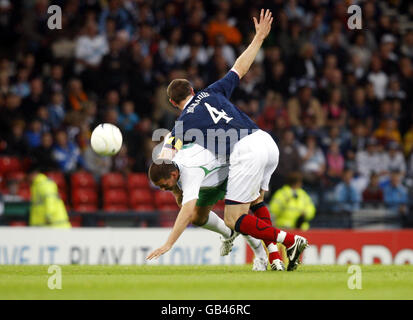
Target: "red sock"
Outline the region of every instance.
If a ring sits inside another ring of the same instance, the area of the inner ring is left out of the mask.
[[[279,229],[275,228],[269,224],[265,221],[251,215],[243,214],[245,215],[240,216],[235,225],[235,231],[250,235],[255,238],[272,242],[274,241],[279,242],[284,244],[287,248],[294,244],[294,235]]]
[[[269,253],[269,262],[271,263],[276,259],[278,259],[282,261],[282,258],[279,252],[280,251],[275,251],[277,252],[273,252]]]
[[[264,202],[261,202],[257,204],[250,207],[251,210],[255,216],[256,217],[266,222],[271,225],[272,225],[271,216],[269,211]],[[272,242],[275,246],[276,244],[277,243],[273,241],[263,240],[267,248]],[[271,257],[271,252],[270,255]]]

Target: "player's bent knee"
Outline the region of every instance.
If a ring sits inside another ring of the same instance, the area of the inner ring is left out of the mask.
[[[192,218],[191,222],[192,224],[197,226],[201,226],[205,224],[207,222],[208,218],[203,216],[198,215],[194,215]]]

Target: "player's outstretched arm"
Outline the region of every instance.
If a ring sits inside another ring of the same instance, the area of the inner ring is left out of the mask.
[[[233,67],[238,74],[241,79],[247,72],[255,59],[255,58],[264,40],[268,35],[271,29],[273,19],[271,11],[267,9],[264,14],[264,9],[262,9],[260,15],[259,21],[254,17],[253,17],[256,33],[252,41],[245,51],[239,56],[235,63]]]
[[[147,260],[155,259],[170,250],[174,244],[192,220],[192,215],[194,214],[196,205],[197,199],[189,201],[182,206],[180,211],[178,215],[172,230],[165,244],[161,247],[157,249],[152,252],[147,256]]]

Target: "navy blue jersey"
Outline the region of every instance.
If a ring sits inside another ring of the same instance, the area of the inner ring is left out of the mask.
[[[230,102],[229,99],[234,89],[239,83],[239,76],[233,71],[229,71],[223,78],[210,85],[205,89],[200,91],[191,99],[187,103],[178,119],[172,131],[171,136],[166,145],[180,149],[183,145],[193,142],[200,144],[214,153],[218,155],[222,155],[229,156],[235,143],[245,136],[250,134],[258,129],[257,125],[243,112]]]

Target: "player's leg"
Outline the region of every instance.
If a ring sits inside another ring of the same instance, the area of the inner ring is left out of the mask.
[[[264,197],[265,191],[261,189],[259,198],[251,203],[250,209],[256,217],[262,220],[266,221],[270,224],[272,224],[271,217],[270,213],[264,202]],[[284,265],[280,253],[279,254],[277,243],[273,241],[264,241],[268,251],[269,257],[269,261],[272,269],[278,271],[284,269]]]
[[[212,205],[207,206],[196,206],[196,212],[192,220],[192,224],[196,225],[205,229],[221,234],[226,239],[230,238],[233,233],[231,229],[227,227],[224,221],[217,215],[212,210]]]
[[[250,235],[255,238],[271,242],[273,241],[284,244],[287,248],[287,252],[295,247],[297,249],[290,251],[294,266],[299,256],[307,244],[304,238],[296,242],[295,235],[284,231],[274,227],[266,221],[248,214],[250,203],[259,197],[264,174],[264,170],[267,165],[271,153],[268,150],[268,142],[265,136],[258,134],[253,134],[237,142],[230,157],[230,168],[227,187],[225,212],[224,219],[227,226],[236,231],[241,233]]]
[[[254,253],[255,257],[253,261],[253,266],[252,270],[255,271],[265,271],[267,270],[268,262],[268,258],[267,253],[263,245],[262,240],[256,239],[248,235],[244,235],[244,237],[248,244],[250,246]]]

